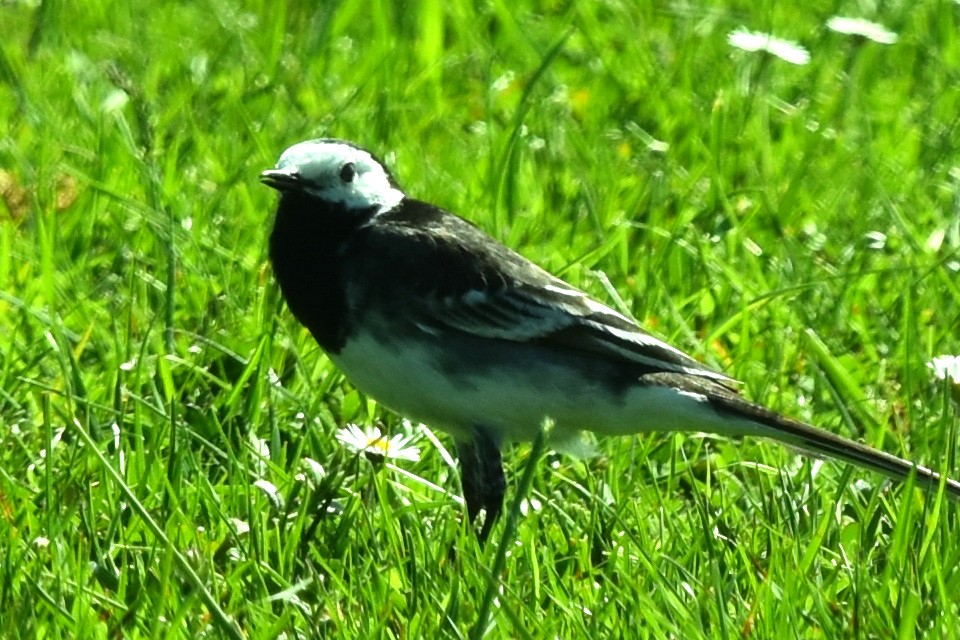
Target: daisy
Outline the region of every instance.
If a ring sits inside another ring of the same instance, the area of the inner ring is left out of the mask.
[[[378,427],[369,427],[362,429],[356,425],[351,423],[336,433],[336,437],[344,446],[357,452],[365,454],[369,457],[380,459],[401,459],[415,462],[420,460],[419,449],[411,444],[415,438],[406,435],[396,434],[388,438]]]
[[[778,38],[772,35],[760,32],[753,32],[741,27],[728,34],[727,39],[730,45],[746,51],[764,51],[787,62],[798,65],[806,65],[810,59],[810,53],[796,42]]]
[[[933,371],[937,379],[947,381],[954,385],[960,385],[960,356],[954,355],[940,355],[927,364]]]
[[[857,36],[882,44],[894,44],[898,39],[898,35],[879,24],[864,19],[835,16],[827,21],[826,25],[828,29],[841,34]]]

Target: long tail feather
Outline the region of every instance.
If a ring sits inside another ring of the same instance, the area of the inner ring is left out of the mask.
[[[764,407],[745,400],[730,388],[697,376],[661,373],[644,376],[644,383],[668,386],[702,397],[719,414],[743,424],[743,428],[729,430],[744,435],[760,436],[775,440],[813,456],[841,460],[902,482],[914,474],[918,485],[934,492],[943,484],[949,497],[960,502],[960,483],[926,467],[824,430],[784,416]]]

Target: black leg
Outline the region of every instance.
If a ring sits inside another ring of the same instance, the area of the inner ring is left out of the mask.
[[[485,542],[502,509],[506,483],[498,442],[488,429],[479,426],[474,428],[472,440],[462,440],[457,442],[457,451],[461,466],[461,480],[469,518],[473,523],[481,509],[485,511],[484,522],[478,536],[481,542]]]

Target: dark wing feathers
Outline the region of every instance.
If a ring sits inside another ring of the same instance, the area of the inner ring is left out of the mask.
[[[688,374],[712,380],[730,388],[736,381],[709,368],[666,343],[640,330],[636,323],[553,276],[510,249],[498,243],[470,223],[425,203],[407,200],[401,206],[377,217],[377,225],[369,225],[365,249],[384,257],[395,255],[396,274],[408,282],[420,295],[413,319],[424,331],[455,330],[482,337],[521,342],[532,342],[562,350],[672,373]]]

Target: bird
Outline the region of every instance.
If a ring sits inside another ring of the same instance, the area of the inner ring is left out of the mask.
[[[535,440],[545,420],[552,421],[551,444],[556,450],[578,441],[584,431],[607,437],[655,431],[678,431],[767,438],[820,458],[833,458],[902,481],[913,475],[918,485],[934,491],[942,485],[949,496],[960,501],[960,483],[928,468],[789,417],[743,398],[735,381],[640,328],[636,322],[548,272],[457,215],[406,194],[382,160],[354,142],[329,137],[297,143],[283,151],[275,167],[261,172],[260,181],[280,193],[268,249],[273,271],[289,310],[354,386],[398,414],[445,431],[454,438],[468,520],[472,523],[483,513],[477,536],[485,542],[502,510],[507,485],[500,449],[509,443]]]

